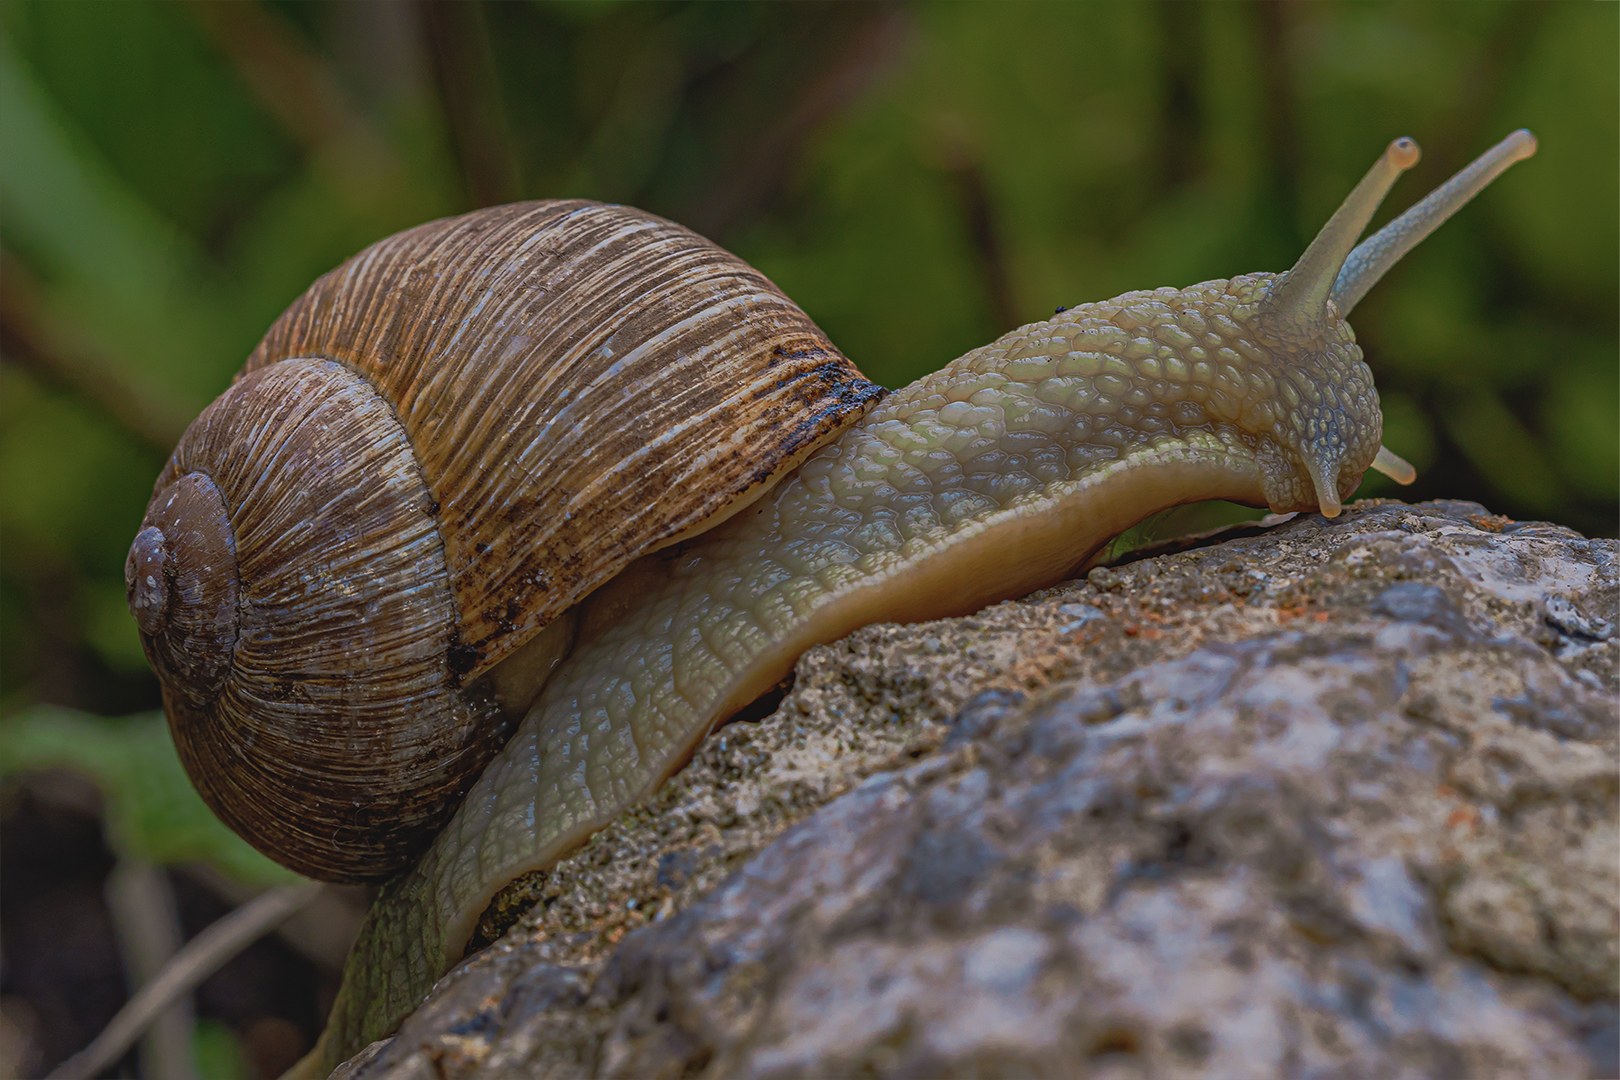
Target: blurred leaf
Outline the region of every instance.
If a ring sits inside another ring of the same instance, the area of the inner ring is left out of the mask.
[[[4,36],[0,36],[0,120],[6,133],[8,153],[0,158],[0,198],[7,213],[9,242],[20,242],[56,270],[75,272],[131,306],[161,303],[168,284],[187,272],[183,265],[193,260],[182,234],[132,198],[82,138],[76,138],[60,112],[40,91]]]
[[[222,373],[215,346],[221,330],[216,308],[207,303],[203,259],[186,236],[135,198],[41,92],[4,36],[0,33],[0,130],[6,131],[6,153],[0,156],[0,213],[6,220],[6,243],[24,253],[39,269],[51,295],[51,316],[102,344],[102,354],[120,361],[120,374],[137,387],[157,379],[169,392],[193,403],[188,411],[196,411],[219,387]]]
[[[193,1036],[193,1053],[197,1075],[212,1080],[244,1080],[255,1075],[249,1065],[241,1043],[230,1026],[219,1021],[204,1018],[197,1021]]]
[[[1110,540],[1092,560],[1097,563],[1111,563],[1132,552],[1162,542],[1200,533],[1204,533],[1245,522],[1258,521],[1268,515],[1266,510],[1223,500],[1206,500],[1174,507],[1153,515]]]
[[[72,125],[97,147],[121,182],[145,204],[209,247],[266,188],[275,185],[295,164],[288,142],[256,107],[233,72],[209,46],[186,5],[128,0],[117,4],[12,2],[7,20],[16,48],[26,56],[39,82]]]
[[[1419,477],[1423,477],[1435,461],[1438,443],[1427,414],[1419,404],[1403,393],[1380,393],[1384,424],[1382,441],[1384,445],[1414,466]],[[1369,467],[1352,499],[1376,498],[1407,499],[1410,489]]]
[[[1473,464],[1507,495],[1533,510],[1551,514],[1560,508],[1564,493],[1559,477],[1546,459],[1536,439],[1494,394],[1482,391],[1453,399],[1443,414],[1448,431]]]
[[[1382,394],[1381,406],[1384,422],[1383,444],[1410,463],[1420,474],[1434,462],[1436,454],[1436,438],[1427,416],[1420,406],[1405,394]]]
[[[76,557],[90,566],[121,574],[127,544],[141,518],[152,481],[154,461],[122,433],[99,421],[71,396],[48,391],[22,373],[9,368],[0,373],[0,504],[6,508],[2,534],[11,542],[58,559]]]
[[[127,672],[145,672],[148,665],[138,630],[129,609],[126,592],[119,581],[87,583],[82,591],[83,616],[87,640],[100,654],[110,667]]]
[[[137,857],[159,864],[206,863],[244,883],[269,886],[302,880],[249,847],[214,816],[191,786],[178,759],[163,716],[158,712],[113,720],[49,706],[31,709],[0,724],[0,775],[61,767],[84,774],[96,782],[106,802],[105,817],[110,845],[122,855]]]
[[[1528,123],[1538,136],[1537,168],[1518,170],[1482,198],[1488,213],[1496,213],[1514,239],[1516,251],[1548,285],[1574,299],[1613,311],[1620,267],[1616,264],[1614,239],[1620,232],[1620,175],[1612,150],[1620,124],[1620,105],[1614,92],[1617,62],[1615,39],[1620,33],[1620,5],[1546,5],[1547,23],[1524,67],[1514,75],[1512,96],[1514,124]]]
[[[1620,487],[1620,455],[1616,454],[1615,433],[1620,431],[1620,376],[1611,354],[1596,350],[1552,376],[1542,407],[1542,422],[1551,439],[1560,470],[1581,493],[1592,499],[1612,498]]]

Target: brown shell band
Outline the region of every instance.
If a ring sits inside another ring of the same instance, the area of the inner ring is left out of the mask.
[[[862,414],[884,391],[862,377],[803,312],[752,267],[681,226],[631,208],[576,201],[516,203],[424,225],[377,243],[321,279],[280,318],[246,364],[248,373],[292,356],[326,356],[364,375],[392,403],[418,458],[439,519],[460,626],[451,668],[463,681],[482,673],[639,555],[736,511]]]

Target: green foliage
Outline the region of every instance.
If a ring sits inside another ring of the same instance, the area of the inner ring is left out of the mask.
[[[125,433],[93,414],[71,395],[52,393],[13,367],[0,368],[0,460],[7,464],[0,476],[0,504],[5,507],[8,546],[14,556],[58,557],[89,565],[106,566],[121,564],[128,540],[110,533],[105,524],[109,512],[138,522],[149,493],[155,456],[146,452]]]
[[[0,724],[0,776],[53,768],[71,769],[93,779],[103,794],[108,843],[121,855],[160,864],[206,863],[244,883],[271,886],[302,880],[259,854],[216,819],[192,788],[183,771],[161,713],[142,714],[114,720],[47,706],[31,709]]]
[[[1620,365],[1616,351],[1620,193],[1618,7],[1567,3],[1040,3],[872,5],[570,2],[374,4],[9,1],[0,7],[0,317],[0,713],[48,700],[101,713],[132,713],[158,704],[123,603],[122,562],[155,476],[184,424],[223,388],[269,323],[310,281],[365,245],[401,228],[493,200],[578,196],[636,203],[714,237],[766,270],[874,378],[895,386],[1054,308],[1142,288],[1286,267],[1392,136],[1416,136],[1426,157],[1393,193],[1378,225],[1516,126],[1531,127],[1542,148],[1423,245],[1368,296],[1353,318],[1385,400],[1386,444],[1418,465],[1419,484],[1403,491],[1374,475],[1365,494],[1479,499],[1494,510],[1614,534],[1620,481]],[[150,718],[96,725],[81,716],[30,714],[27,732],[64,724],[97,777],[116,779],[96,740],[127,750],[159,735]],[[1144,529],[1211,528],[1237,511],[1208,506]]]
[[[77,127],[142,201],[189,235],[206,240],[218,236],[295,166],[295,149],[254,103],[184,10],[177,6],[149,4],[50,4],[28,10],[23,34],[40,83],[46,86],[64,118]],[[180,123],[153,122],[155,118],[176,118]]]
[[[241,1043],[234,1031],[227,1025],[218,1021],[204,1019],[197,1023],[193,1037],[193,1053],[197,1075],[212,1080],[244,1080],[255,1075],[248,1062]]]

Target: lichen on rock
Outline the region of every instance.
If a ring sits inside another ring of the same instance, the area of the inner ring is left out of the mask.
[[[870,627],[802,658],[792,690],[767,719],[722,728],[660,793],[558,865],[512,888],[486,917],[485,938],[510,930],[443,980],[403,1029],[338,1071],[348,1077],[983,1075],[1233,1076],[1304,1075],[1610,1076],[1620,1072],[1617,1045],[1620,687],[1617,543],[1495,517],[1472,503],[1365,503],[1330,521],[1311,515],[1221,542],[1128,562],[962,620]]]

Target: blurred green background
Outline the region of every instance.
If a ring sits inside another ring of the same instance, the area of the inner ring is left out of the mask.
[[[1617,509],[1617,8],[1583,3],[1055,4],[51,3],[5,4],[0,58],[3,372],[0,376],[0,683],[6,712],[36,700],[120,713],[156,702],[123,597],[122,563],[156,474],[183,425],[223,387],[269,323],[314,278],[372,240],[427,219],[516,198],[583,196],[636,204],[695,227],[762,267],[876,380],[895,386],[1060,305],[1258,269],[1284,269],[1393,135],[1415,135],[1426,154],[1389,199],[1388,218],[1516,126],[1530,126],[1542,148],[1426,243],[1368,297],[1354,319],[1385,400],[1388,444],[1420,469],[1409,498],[1470,497],[1497,511],[1613,536]]]
[[[1389,217],[1515,127],[1534,129],[1542,149],[1425,244],[1368,297],[1354,319],[1384,395],[1389,445],[1418,465],[1421,481],[1406,496],[1475,498],[1496,511],[1613,536],[1617,509],[1617,8],[1583,3],[1062,4],[268,3],[13,3],[0,8],[0,243],[4,243],[0,410],[0,687],[6,712],[36,700],[122,713],[157,701],[123,600],[122,563],[159,466],[185,423],[222,388],[269,323],[314,278],[369,242],[426,219],[517,198],[584,196],[636,204],[690,225],[752,260],[801,303],[874,379],[895,386],[1060,305],[1288,264],[1392,136],[1413,134],[1426,152],[1381,216]]]
[[[1421,479],[1402,498],[1474,498],[1497,512],[1615,536],[1620,465],[1617,347],[1620,215],[1619,7],[1578,2],[1364,3],[655,3],[651,2],[69,3],[5,0],[0,21],[0,717],[48,703],[111,716],[154,708],[158,697],[125,605],[121,567],[158,470],[186,422],[222,388],[275,316],[317,276],[373,240],[425,220],[511,199],[580,196],[639,205],[704,232],[765,270],[873,379],[896,386],[1061,305],[1289,264],[1392,136],[1414,135],[1425,157],[1392,194],[1377,226],[1516,127],[1532,128],[1541,148],[1405,260],[1358,308],[1353,319],[1384,398],[1387,445],[1416,464]],[[1375,476],[1363,494],[1396,494]]]

